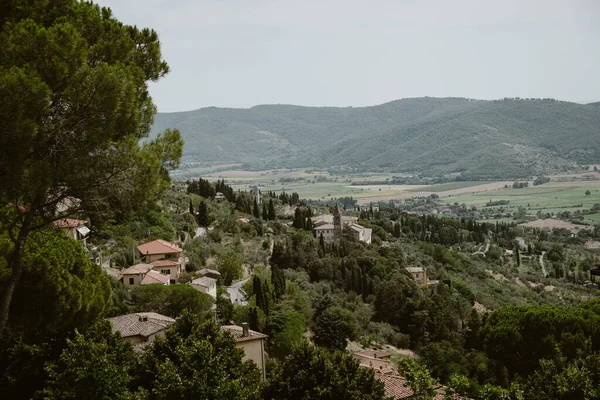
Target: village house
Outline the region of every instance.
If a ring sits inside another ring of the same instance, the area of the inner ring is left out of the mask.
[[[66,218],[53,221],[53,225],[67,235],[68,237],[82,242],[85,247],[86,245],[86,239],[90,232],[90,229],[86,225],[88,221],[82,220]]]
[[[199,272],[200,276],[204,276],[218,280],[221,276],[220,272],[216,270],[207,268],[204,268],[197,272]]]
[[[222,326],[221,329],[231,334],[236,343],[236,347],[241,348],[244,352],[243,360],[252,360],[261,372],[263,381],[266,377],[265,360],[264,355],[265,351],[264,342],[268,336],[262,333],[250,330],[247,323],[243,323],[242,326],[230,325]]]
[[[124,315],[106,319],[111,323],[113,332],[119,332],[123,338],[131,342],[135,348],[139,350],[151,343],[158,337],[164,337],[167,329],[175,322],[175,319],[152,312],[137,313]]]
[[[407,267],[406,270],[410,273],[417,284],[423,285],[427,285],[428,283],[427,274],[425,270],[421,267]]]
[[[145,262],[153,265],[153,269],[165,275],[170,275],[170,279],[176,279],[181,273],[185,271],[185,259],[182,249],[174,244],[164,240],[159,239],[148,243],[137,246]]]
[[[214,198],[217,202],[221,202],[225,200],[226,198],[222,192],[217,192]]]
[[[409,386],[405,378],[397,372],[394,364],[391,360],[390,354],[383,350],[365,349],[361,349],[356,351],[352,351],[353,358],[358,362],[361,367],[373,369],[375,378],[383,383],[386,396],[391,399],[396,400],[415,399],[415,393]],[[437,385],[431,389],[435,390],[434,400],[443,400],[446,393],[444,389],[441,385]],[[455,395],[454,399],[459,400],[459,397]]]
[[[218,298],[217,297],[217,286],[216,284],[217,280],[213,278],[207,277],[209,276],[205,276],[193,280],[189,283],[192,287],[200,291],[209,295],[214,299]]]
[[[252,186],[250,191],[250,195],[253,202],[255,202],[260,205],[262,200],[261,197],[261,193],[258,187],[256,186]]]
[[[157,284],[168,285],[170,281],[170,275],[161,274],[160,272],[153,270],[154,266],[155,265],[142,263],[131,266],[121,272],[123,284],[127,287],[134,287],[142,285]]]
[[[333,215],[328,214],[314,217],[312,221],[313,223],[313,229],[317,238],[323,237],[324,242],[329,244],[340,238],[343,230],[345,228],[349,229],[357,240],[369,244],[371,243],[372,229],[366,228],[357,223],[358,218],[351,216],[342,216],[338,207],[336,204]]]

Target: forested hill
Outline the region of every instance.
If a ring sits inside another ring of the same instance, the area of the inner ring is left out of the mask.
[[[556,171],[598,161],[600,157],[600,108],[593,104],[584,105],[553,100],[522,100],[510,99],[491,101],[472,100],[460,98],[412,98],[369,107],[306,107],[286,105],[262,105],[247,109],[206,108],[187,112],[157,114],[152,134],[168,128],[179,128],[185,140],[184,162],[241,162],[256,167],[295,166],[299,167],[349,165],[369,168],[378,167],[392,167],[397,171],[418,172],[425,174],[460,172],[477,177],[515,177]]]

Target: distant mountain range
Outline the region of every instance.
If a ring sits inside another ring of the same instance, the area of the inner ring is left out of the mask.
[[[509,99],[488,101],[459,98],[433,98],[426,97],[399,100],[371,107],[307,107],[287,105],[260,105],[249,109],[207,108],[186,112],[156,114],[152,135],[168,128],[179,128],[185,140],[183,167],[191,165],[239,162],[251,168],[351,166],[365,170],[383,168],[397,172],[419,173],[423,175],[437,175],[460,172],[475,178],[512,178],[557,172],[600,161],[600,102],[585,105],[548,99]]]

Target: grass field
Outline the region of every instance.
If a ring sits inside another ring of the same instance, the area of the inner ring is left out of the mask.
[[[510,181],[476,181],[454,182],[432,185],[386,185],[380,183],[393,178],[392,174],[362,173],[339,175],[333,175],[326,171],[310,169],[278,169],[259,171],[250,171],[227,169],[225,165],[206,168],[198,168],[199,176],[209,180],[224,179],[236,189],[245,190],[254,185],[259,186],[263,191],[286,192],[298,192],[301,198],[328,200],[341,197],[354,197],[362,204],[373,202],[439,194],[441,203],[455,203],[483,207],[488,201],[509,200],[509,205],[503,207],[513,212],[521,205],[527,209],[528,214],[536,214],[539,209],[543,213],[559,213],[565,211],[587,210],[600,201],[600,180],[581,180],[575,174],[570,182],[567,175],[561,175],[559,179],[540,186],[531,186],[520,189],[513,189]],[[600,223],[600,214],[585,215],[585,221],[589,223]],[[590,194],[584,195],[588,189]]]
[[[440,184],[430,185],[425,188],[416,188],[408,191],[414,191],[412,192],[418,191],[425,190],[429,192],[433,192],[436,193],[453,190],[482,185],[486,184],[493,183],[493,181],[460,181],[458,182],[452,182]]]
[[[486,192],[447,197],[442,198],[443,201],[452,203],[456,202],[460,204],[464,203],[472,206],[483,207],[487,202],[492,201],[506,200],[511,202],[503,208],[514,210],[521,206],[527,209],[528,214],[536,214],[538,210],[545,214],[550,213],[557,214],[564,211],[588,210],[595,204],[600,203],[600,181],[585,182],[579,181],[554,183],[544,185],[519,189],[503,189],[492,192]],[[600,223],[600,214],[585,215],[586,223]],[[584,194],[589,190],[590,195]]]

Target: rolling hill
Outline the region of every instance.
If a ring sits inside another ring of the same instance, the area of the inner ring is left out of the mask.
[[[600,108],[593,104],[584,105],[547,99],[528,100],[512,99],[488,101],[459,98],[411,98],[369,107],[308,107],[285,105],[263,105],[245,109],[207,108],[186,112],[156,114],[152,136],[167,128],[178,128],[185,139],[183,165],[241,162],[252,168],[353,166],[364,169],[384,168],[397,172],[412,172],[427,175],[437,175],[458,172],[477,178],[513,178],[572,169],[579,165],[600,162]]]

